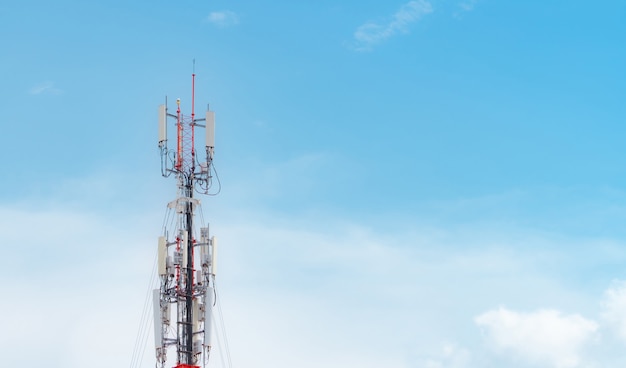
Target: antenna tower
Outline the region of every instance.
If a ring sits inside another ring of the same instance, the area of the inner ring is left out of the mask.
[[[176,350],[176,362],[167,367],[182,368],[198,368],[207,364],[211,350],[212,310],[215,303],[216,237],[210,236],[208,224],[196,231],[196,214],[202,215],[200,200],[194,197],[194,193],[212,195],[219,193],[219,179],[213,166],[215,114],[207,109],[204,118],[196,118],[194,110],[195,88],[195,71],[192,75],[191,114],[185,116],[181,111],[181,99],[176,99],[176,113],[169,113],[166,96],[165,104],[159,106],[159,147],[161,155],[161,174],[165,177],[175,176],[177,185],[177,198],[168,203],[163,233],[158,239],[158,271],[160,286],[153,291],[156,360],[158,368],[166,368],[168,350]],[[196,147],[196,128],[205,128],[205,142],[202,154],[198,154]],[[176,131],[176,149],[168,149],[167,129],[172,122]],[[217,179],[217,190],[213,190],[213,177]]]

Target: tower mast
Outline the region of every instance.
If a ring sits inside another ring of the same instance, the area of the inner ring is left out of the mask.
[[[175,114],[168,113],[167,100],[159,108],[159,146],[161,154],[161,173],[164,177],[175,176],[177,184],[177,198],[167,205],[169,223],[166,222],[158,242],[158,269],[160,284],[153,292],[155,324],[155,342],[157,367],[166,368],[168,350],[176,348],[176,361],[174,365],[167,365],[177,368],[197,368],[207,364],[211,348],[212,309],[214,301],[216,248],[217,244],[215,237],[210,237],[208,226],[199,228],[199,234],[195,229],[196,214],[201,212],[199,199],[193,197],[195,193],[212,195],[214,169],[213,162],[215,121],[213,112],[208,110],[204,118],[195,118],[195,73],[192,73],[191,115],[184,115],[181,111],[181,101],[177,98]],[[196,150],[196,128],[205,128],[205,150],[203,160],[199,160]],[[168,149],[167,129],[169,121],[175,121],[176,133],[176,150]],[[175,326],[171,324],[172,314],[175,319]]]

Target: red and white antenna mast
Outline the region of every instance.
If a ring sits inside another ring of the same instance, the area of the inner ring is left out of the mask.
[[[164,224],[163,234],[158,238],[158,272],[161,286],[153,292],[157,367],[165,368],[168,360],[167,354],[169,350],[176,350],[176,361],[166,367],[185,368],[196,368],[207,364],[211,349],[212,309],[215,302],[216,238],[210,235],[208,224],[196,231],[196,214],[201,213],[200,200],[194,197],[194,193],[213,195],[219,193],[219,182],[213,164],[215,116],[213,112],[207,110],[205,117],[197,120],[194,113],[195,71],[192,75],[191,115],[184,115],[181,110],[181,99],[176,99],[176,114],[168,113],[167,100],[159,108],[159,146],[161,154],[161,172],[164,177],[175,176],[177,183],[177,198],[168,204],[168,217],[171,221]],[[205,128],[205,149],[200,160],[196,150],[196,128]],[[170,122],[175,122],[176,134],[176,150],[168,149],[167,129]],[[217,178],[218,189],[213,190],[213,177]]]

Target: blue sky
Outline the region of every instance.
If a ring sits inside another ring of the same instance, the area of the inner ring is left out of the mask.
[[[194,2],[6,1],[0,4],[2,141],[4,156],[0,195],[1,252],[12,261],[2,269],[0,279],[14,299],[30,301],[22,308],[7,302],[0,309],[0,321],[7,332],[0,342],[11,352],[48,340],[39,357],[24,363],[20,354],[1,358],[8,365],[66,367],[123,365],[129,362],[166,203],[175,196],[175,182],[160,178],[156,110],[166,94],[189,110],[192,62],[195,58],[197,107],[210,103],[217,116],[216,164],[223,187],[220,196],[203,199],[204,212],[221,244],[220,285],[234,366],[289,367],[328,366],[447,368],[490,367],[622,367],[626,335],[626,156],[623,143],[626,99],[625,2],[449,0],[368,2],[340,1],[290,2],[216,1]],[[141,367],[152,367],[151,339]]]

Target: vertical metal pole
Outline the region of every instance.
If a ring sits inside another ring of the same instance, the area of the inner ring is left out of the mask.
[[[186,318],[184,327],[185,335],[184,340],[183,338],[186,358],[186,364],[192,365],[193,347],[193,270],[193,205],[190,200],[187,204],[186,216],[187,244],[185,245],[187,248],[187,262],[186,277],[185,298]],[[193,179],[191,175],[187,179],[187,197],[192,199],[193,193]]]

